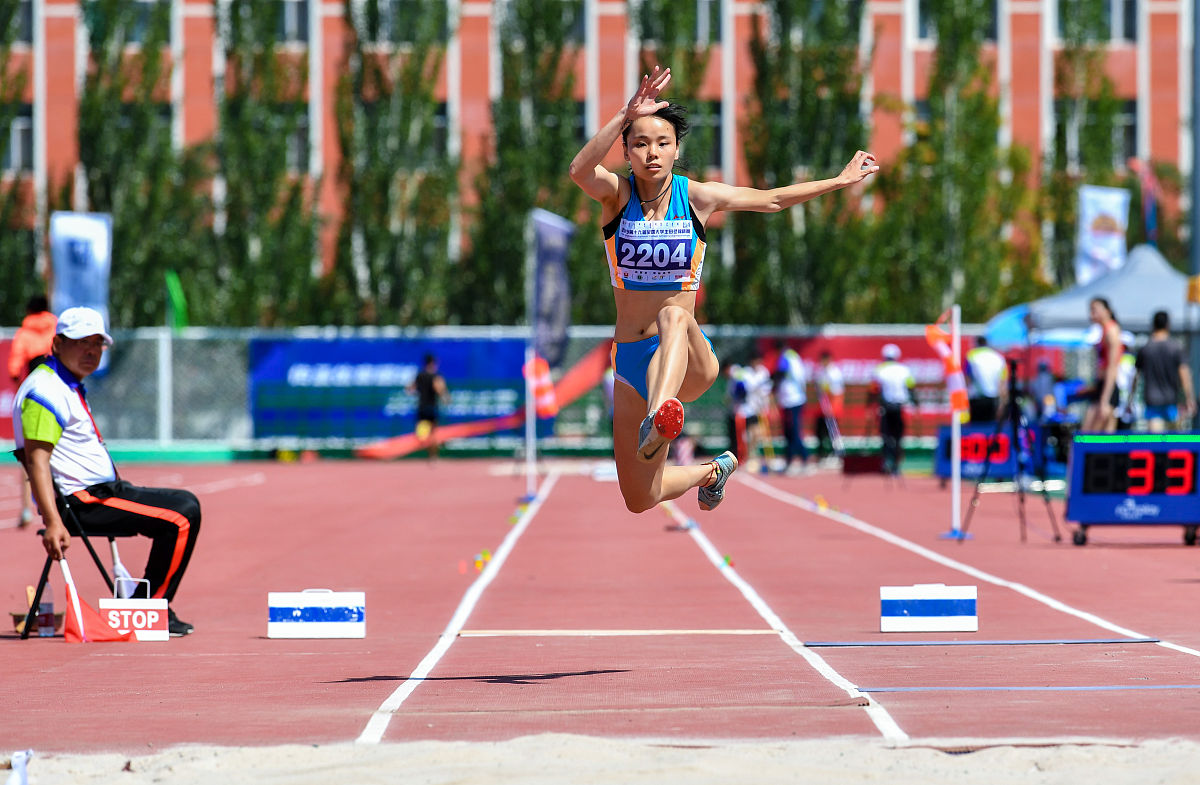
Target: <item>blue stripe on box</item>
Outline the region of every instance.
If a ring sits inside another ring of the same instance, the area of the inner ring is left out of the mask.
[[[269,623],[283,623],[360,622],[365,621],[365,608],[361,606],[322,607],[318,606],[290,607],[283,607],[271,606],[269,610]]]
[[[975,599],[930,599],[888,600],[881,600],[881,617],[918,617],[973,616],[977,615]]]

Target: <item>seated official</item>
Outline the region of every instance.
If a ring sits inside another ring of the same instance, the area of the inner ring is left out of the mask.
[[[50,358],[29,374],[16,393],[12,412],[16,445],[23,453],[34,496],[45,527],[43,543],[49,556],[61,560],[71,541],[56,502],[56,488],[88,534],[121,536],[140,535],[153,539],[144,575],[150,586],[141,583],[135,596],[165,598],[169,604],[169,632],[174,637],[190,634],[194,628],[174,615],[174,598],[193,551],[201,523],[199,501],[189,491],[138,487],[120,479],[91,415],[82,381],[97,369],[105,349],[113,344],[99,312],[89,308],[69,308],[59,316]]]

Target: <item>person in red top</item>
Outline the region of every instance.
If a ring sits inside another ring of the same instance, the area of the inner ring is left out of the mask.
[[[1114,432],[1116,428],[1115,410],[1119,401],[1119,391],[1116,383],[1120,360],[1124,350],[1120,326],[1108,301],[1101,297],[1093,297],[1089,305],[1089,314],[1092,321],[1101,327],[1101,336],[1097,348],[1097,375],[1095,384],[1089,395],[1090,403],[1081,427],[1082,432]]]
[[[47,298],[43,295],[35,295],[26,303],[26,314],[11,343],[8,367],[8,373],[15,386],[19,387],[32,368],[45,356],[51,354],[51,346],[56,330],[57,318],[49,309]],[[31,490],[27,479],[22,475],[22,504],[18,526],[24,528],[31,523],[33,516]]]

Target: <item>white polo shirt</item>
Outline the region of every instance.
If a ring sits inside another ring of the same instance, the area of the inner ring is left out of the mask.
[[[95,484],[116,480],[115,466],[101,440],[85,401],[83,385],[52,356],[48,361],[34,370],[19,387],[13,403],[12,416],[16,446],[22,449],[27,439],[51,443],[55,446],[50,459],[51,473],[60,492],[69,495]]]

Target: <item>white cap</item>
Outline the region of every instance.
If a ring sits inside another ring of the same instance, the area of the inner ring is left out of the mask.
[[[898,360],[901,355],[901,350],[895,343],[887,343],[882,348],[882,357],[889,360]]]
[[[112,337],[105,331],[103,318],[99,312],[91,308],[79,306],[66,309],[58,317],[56,333],[72,339],[81,339],[96,335],[102,336],[106,344],[110,346],[114,343]]]

